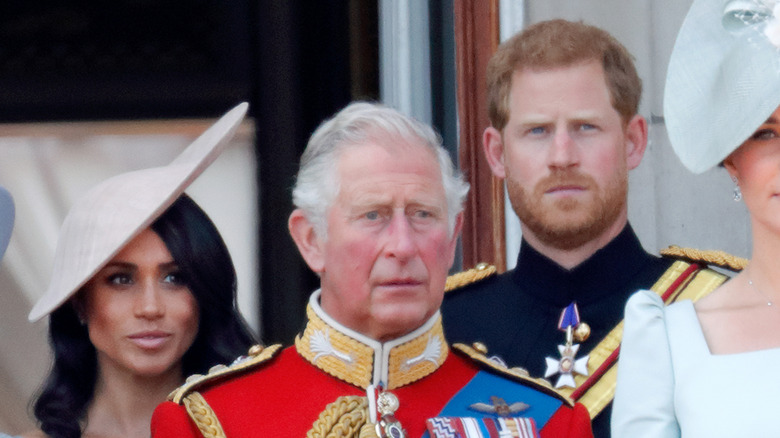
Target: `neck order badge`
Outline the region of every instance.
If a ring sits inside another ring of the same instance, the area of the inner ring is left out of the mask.
[[[566,333],[566,341],[565,345],[558,345],[558,349],[561,356],[559,360],[551,358],[546,358],[547,368],[544,377],[548,377],[558,374],[560,375],[554,387],[558,388],[563,386],[576,387],[573,375],[575,373],[587,376],[588,374],[587,364],[589,359],[588,354],[579,359],[575,357],[579,348],[579,344],[573,344],[574,336],[574,329],[580,325],[580,319],[577,304],[573,302],[563,310],[558,325],[558,329]]]

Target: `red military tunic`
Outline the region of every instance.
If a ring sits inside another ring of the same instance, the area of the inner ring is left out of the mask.
[[[307,327],[296,340],[296,345],[256,365],[238,365],[235,372],[229,369],[216,371],[214,375],[186,385],[155,411],[152,421],[152,437],[200,437],[201,432],[180,403],[197,390],[208,406],[191,407],[203,418],[216,418],[227,437],[305,437],[310,430],[332,428],[332,419],[351,410],[360,419],[347,422],[364,424],[373,429],[378,415],[366,395],[374,388],[390,392],[398,398],[399,406],[394,415],[410,437],[427,436],[426,420],[436,417],[498,418],[498,414],[474,410],[475,403],[490,409],[497,396],[508,405],[528,404],[528,409],[512,413],[513,417],[532,417],[542,437],[592,437],[588,413],[581,405],[576,405],[545,385],[507,369],[467,347],[451,351],[443,337],[440,317],[438,313],[419,329],[401,338],[385,343],[379,343],[338,324],[321,310],[316,292],[310,301]],[[336,436],[358,436],[358,432],[346,430]]]

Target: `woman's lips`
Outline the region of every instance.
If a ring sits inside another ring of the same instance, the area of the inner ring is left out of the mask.
[[[143,349],[151,350],[160,348],[171,338],[171,334],[159,331],[150,331],[148,332],[140,332],[129,336],[130,341],[137,346]]]

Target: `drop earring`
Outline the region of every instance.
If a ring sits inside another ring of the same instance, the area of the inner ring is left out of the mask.
[[[732,181],[734,182],[735,186],[733,192],[733,198],[735,202],[738,202],[742,200],[742,195],[740,187],[736,178],[736,177],[732,176]]]

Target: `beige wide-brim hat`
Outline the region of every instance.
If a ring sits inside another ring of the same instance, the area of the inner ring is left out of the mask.
[[[49,287],[32,309],[28,317],[29,321],[35,321],[47,315],[64,303],[86,283],[136,236],[151,225],[219,155],[225,147],[246,114],[248,104],[242,103],[227,113],[200,136],[167,166],[129,172],[110,178],[90,190],[75,202],[64,221],[59,236],[55,253],[53,272]]]
[[[9,243],[14,223],[15,211],[13,199],[9,192],[4,187],[0,186],[0,258],[1,260]]]
[[[744,142],[774,111],[780,104],[780,2],[774,0],[694,0],[678,34],[668,68],[664,97],[664,117],[671,144],[682,163],[694,173],[701,173],[719,164]]]

